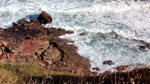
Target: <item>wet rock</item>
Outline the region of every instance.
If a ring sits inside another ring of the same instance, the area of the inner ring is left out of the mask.
[[[66,34],[66,30],[64,29],[57,28],[59,29],[53,28],[47,28],[47,35],[54,36],[55,37]]]
[[[49,14],[44,11],[42,11],[40,15],[37,17],[39,18],[37,18],[40,23],[43,24],[51,23],[52,22],[52,18]]]
[[[129,70],[130,68],[130,66],[128,65],[124,65],[126,66],[118,66],[117,69],[119,71]]]
[[[83,36],[87,35],[87,33],[83,32],[78,35]]]
[[[142,45],[138,47],[141,49],[146,49],[146,46]]]
[[[100,71],[100,68],[99,67],[95,67],[93,68],[91,68],[93,69],[91,70]]]
[[[116,64],[111,60],[107,60],[103,62],[103,64],[112,65]]]
[[[66,33],[69,34],[73,34],[75,32],[71,30],[67,30]]]

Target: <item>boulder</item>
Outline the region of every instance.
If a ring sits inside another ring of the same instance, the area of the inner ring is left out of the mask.
[[[43,24],[51,23],[52,21],[52,19],[51,14],[50,16],[47,12],[43,11],[42,11],[40,15],[37,17],[39,18],[37,18],[40,23]]]

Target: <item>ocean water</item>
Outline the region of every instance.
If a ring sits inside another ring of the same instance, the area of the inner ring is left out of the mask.
[[[150,65],[150,49],[143,50],[139,49],[138,45],[143,45],[139,42],[132,39],[142,40],[146,42],[150,42],[150,1],[143,1],[137,0],[136,2],[132,0],[76,0],[2,0],[0,3],[0,27],[6,28],[10,26],[12,22],[16,22],[20,19],[26,17],[30,17],[35,15],[40,14],[41,10],[48,12],[53,18],[52,24],[47,24],[46,27],[53,27],[67,29],[75,31],[75,34],[62,36],[60,37],[70,39],[75,41],[75,45],[78,46],[78,53],[82,56],[89,59],[91,62],[92,67],[98,67],[102,70],[99,72],[103,72],[109,70],[113,71],[116,70],[116,67],[122,65],[132,65],[134,66],[138,64]],[[111,60],[115,62],[114,66],[103,65],[104,60]],[[78,35],[83,32],[87,32],[87,35],[83,36]]]

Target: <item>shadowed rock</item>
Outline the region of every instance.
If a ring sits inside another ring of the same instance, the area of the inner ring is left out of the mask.
[[[37,18],[40,23],[43,24],[51,23],[52,22],[52,18],[49,14],[44,11],[42,11],[40,15],[37,17],[39,18]]]
[[[142,49],[146,49],[146,46],[142,45],[140,45],[139,48]]]

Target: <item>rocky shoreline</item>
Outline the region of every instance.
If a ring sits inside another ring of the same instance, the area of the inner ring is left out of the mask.
[[[8,64],[19,64],[34,63],[42,66],[48,69],[60,72],[68,72],[73,74],[84,75],[89,75],[90,73],[90,64],[89,60],[82,57],[77,53],[77,47],[72,44],[73,45],[71,45],[67,43],[73,43],[73,41],[68,40],[59,38],[59,36],[73,33],[73,31],[68,31],[63,29],[57,28],[46,28],[41,25],[44,24],[51,23],[52,21],[52,19],[50,15],[43,11],[42,11],[38,18],[38,19],[29,18],[31,19],[29,20],[28,20],[25,18],[24,18],[20,20],[16,23],[12,23],[12,27],[11,28],[3,29],[5,28],[0,28],[0,56],[0,60]]]
[[[42,25],[45,24],[50,23],[52,22],[52,18],[49,14],[44,11],[43,10],[37,19],[32,18],[28,19],[24,18],[19,20],[17,23],[12,23],[12,27],[6,29],[2,28],[0,28],[0,63],[4,68],[5,69],[0,69],[1,70],[6,70],[5,73],[9,76],[5,78],[11,77],[9,72],[10,71],[13,77],[18,77],[18,78],[22,77],[24,79],[15,79],[16,83],[18,84],[48,84],[46,83],[55,84],[123,84],[127,83],[131,84],[135,83],[136,84],[142,84],[140,83],[148,84],[150,79],[149,75],[150,71],[149,67],[138,68],[138,67],[131,71],[129,71],[132,65],[125,65],[116,67],[117,72],[113,72],[107,71],[103,73],[96,73],[102,70],[98,67],[94,67],[92,68],[93,72],[90,71],[91,67],[90,62],[89,60],[80,56],[77,52],[78,48],[74,45],[72,44],[75,42],[70,40],[59,38],[59,36],[67,34],[71,34],[75,32],[74,31],[61,29],[62,28],[46,28]],[[111,66],[115,64],[116,63],[111,60],[107,60],[102,63],[105,65]],[[142,49],[149,48],[149,44],[142,41],[139,41],[145,44],[138,47]],[[83,36],[87,34],[86,33],[84,32],[79,35]],[[57,73],[57,74],[54,72],[63,72],[61,73]],[[37,70],[35,73],[33,69]],[[44,83],[43,82],[43,80],[47,80]],[[0,73],[0,77],[3,73]],[[26,71],[30,71],[28,72],[26,74]],[[63,73],[68,73],[66,74],[61,74]],[[145,66],[143,65],[138,65],[141,66]],[[134,40],[137,41],[139,40]],[[31,69],[26,69],[29,68]],[[40,71],[43,70],[42,72]],[[3,80],[5,79],[0,79]],[[13,81],[15,80],[10,80]]]

